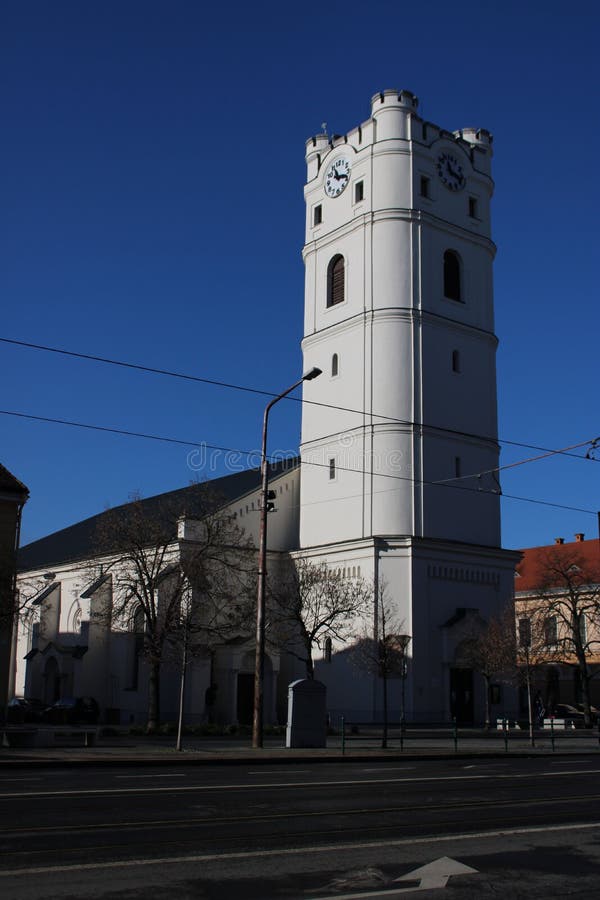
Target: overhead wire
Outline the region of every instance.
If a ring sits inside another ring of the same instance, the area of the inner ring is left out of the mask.
[[[108,357],[85,353],[0,336],[0,342],[16,346],[104,364],[147,373],[249,393],[272,398],[278,396],[278,392],[272,392],[247,386],[146,365],[133,363]],[[374,412],[370,412],[290,395],[284,399],[305,404],[379,419],[411,427],[434,428],[440,432],[481,440],[492,441],[551,454],[559,453],[581,459],[586,459],[582,455],[503,438],[480,435],[442,427],[429,425]]]
[[[130,437],[135,437],[191,447],[201,446],[218,451],[258,457],[258,450],[247,451],[236,448],[226,448],[200,441],[192,441],[92,424],[51,417],[47,417],[0,409],[0,415],[13,416],[30,420],[103,432]],[[335,470],[380,478],[384,478],[427,486],[444,487],[478,493],[486,493],[504,497],[510,499],[563,509],[596,515],[596,511],[532,498],[503,494],[500,489],[488,490],[479,487],[476,489],[453,483],[460,479],[448,479],[433,481],[390,473],[373,472],[366,469],[357,469],[337,465]],[[321,463],[311,460],[302,460],[302,464],[329,469],[329,463]],[[480,477],[478,473],[467,477],[472,479]],[[584,443],[593,443],[592,440]]]

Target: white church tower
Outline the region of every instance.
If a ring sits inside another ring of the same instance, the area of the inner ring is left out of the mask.
[[[318,364],[324,375],[304,387],[302,435],[300,553],[354,575],[383,580],[411,642],[406,697],[406,717],[416,720],[478,719],[482,706],[481,685],[461,658],[460,644],[472,618],[487,618],[512,596],[515,555],[500,549],[500,530],[494,322],[492,269],[495,252],[490,225],[492,135],[484,129],[466,128],[450,133],[418,117],[416,96],[407,91],[387,90],[372,97],[371,118],[344,136],[320,134],[307,141],[305,281],[304,370]],[[322,663],[318,676],[328,684],[328,705],[351,715],[336,666]],[[378,716],[377,687],[360,680],[360,714]]]

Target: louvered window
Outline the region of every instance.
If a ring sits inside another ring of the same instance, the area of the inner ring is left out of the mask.
[[[345,298],[345,268],[343,256],[337,255],[330,261],[328,269],[328,280],[327,303],[328,307],[344,302]]]

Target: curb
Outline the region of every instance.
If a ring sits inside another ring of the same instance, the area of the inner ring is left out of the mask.
[[[290,765],[300,763],[325,763],[329,764],[368,763],[429,762],[437,762],[506,759],[553,758],[571,758],[576,759],[597,754],[597,750],[556,751],[532,748],[509,752],[499,751],[477,751],[426,753],[409,753],[392,750],[387,752],[378,750],[372,753],[331,751],[320,754],[311,753],[306,755],[296,752],[289,753],[277,751],[253,750],[249,752],[228,751],[203,753],[195,750],[178,752],[174,749],[167,754],[141,756],[128,753],[120,753],[112,755],[81,755],[67,754],[63,756],[15,754],[7,758],[0,751],[0,769],[28,768],[95,767],[137,767],[213,765],[220,766],[250,764],[260,766],[271,764]]]

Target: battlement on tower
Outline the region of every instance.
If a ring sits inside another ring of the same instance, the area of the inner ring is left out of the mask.
[[[430,146],[439,140],[446,140],[458,144],[468,154],[475,169],[486,175],[490,176],[490,158],[492,154],[493,135],[484,128],[467,127],[453,131],[449,131],[431,122],[423,120],[418,114],[418,97],[409,90],[386,89],[373,95],[371,99],[371,118],[344,135],[329,136],[326,131],[310,138],[306,143],[307,180],[311,181],[318,174],[322,160],[330,150],[346,143],[358,152],[363,147],[377,142],[389,140],[408,140]]]

